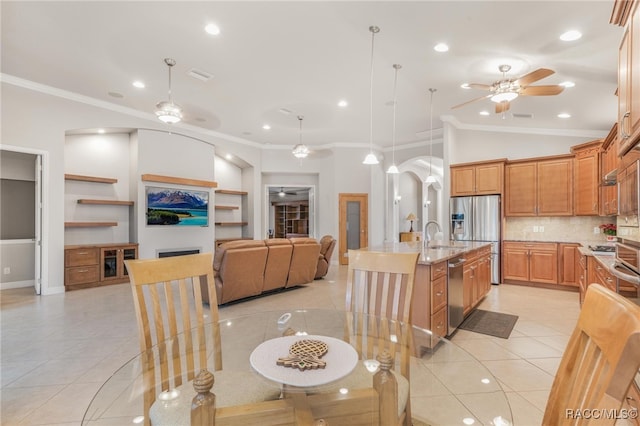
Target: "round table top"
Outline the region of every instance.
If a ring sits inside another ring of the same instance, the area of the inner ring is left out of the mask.
[[[410,393],[412,417],[427,424],[469,424],[471,418],[477,424],[494,424],[498,421],[512,422],[511,410],[505,394],[497,380],[482,363],[460,347],[421,328],[404,326],[410,330],[411,349],[410,376]],[[291,342],[297,338],[320,339],[329,344],[329,351],[322,359],[333,365],[332,356],[340,350],[349,355],[340,355],[338,363],[346,362],[343,368],[332,377],[318,379],[314,390],[331,387],[334,380],[341,375],[348,381],[353,362],[362,362],[366,368],[371,360],[358,352],[355,340],[363,334],[361,326],[375,327],[380,319],[372,316],[360,316],[338,310],[318,309],[302,309],[298,310],[261,312],[219,321],[221,339],[223,371],[239,372],[257,377],[264,383],[279,389],[284,383],[304,389],[308,384],[289,378],[284,378],[261,367],[252,355],[267,349],[276,342],[285,347],[283,354],[279,348],[271,358],[285,356],[289,338],[282,338],[286,331],[295,332],[297,336],[290,336]],[[146,365],[159,359],[160,348],[182,348],[185,336],[191,332],[182,334],[135,357],[121,367],[104,383],[87,408],[82,424],[130,424],[139,422],[145,417],[144,394],[146,383],[142,376]],[[280,373],[302,377],[315,371],[300,371],[278,366]],[[390,342],[398,340],[391,323]],[[212,360],[206,369],[215,374]],[[274,366],[277,359],[268,359]],[[207,332],[214,327],[208,323]]]

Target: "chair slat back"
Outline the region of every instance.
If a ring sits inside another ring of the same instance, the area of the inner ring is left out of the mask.
[[[615,410],[620,410],[626,397],[630,385],[640,366],[640,307],[621,296],[597,284],[591,284],[588,288],[583,306],[577,324],[566,348],[555,378],[546,407],[543,424],[565,425],[588,424],[590,420],[600,425],[613,425],[616,421]],[[600,410],[597,417],[584,416],[587,410]],[[581,409],[583,416],[578,415]]]
[[[347,316],[345,324],[345,338],[349,339],[363,359],[373,359],[386,350],[392,358],[393,364],[399,364],[399,373],[410,381],[410,361],[412,342],[412,337],[410,321],[412,297],[418,253],[392,253],[349,250],[349,262],[346,295],[346,306]],[[410,422],[411,417],[410,402],[406,403],[404,416],[405,422]]]
[[[200,369],[207,367],[208,357],[213,356],[214,370],[220,370],[222,366],[220,333],[218,323],[219,317],[216,303],[212,253],[199,254],[156,259],[125,260],[131,283],[138,327],[140,348],[142,352],[149,351],[153,348],[158,360],[156,365],[154,354],[148,353],[149,364],[145,368],[152,370],[154,379],[148,384],[155,387],[155,376],[159,373],[162,391],[179,386],[185,381],[192,380]],[[205,328],[205,313],[202,300],[202,286],[207,288],[212,301],[210,305],[210,318],[206,321],[209,325]]]

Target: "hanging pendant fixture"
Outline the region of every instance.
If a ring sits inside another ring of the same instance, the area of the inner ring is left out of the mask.
[[[436,183],[437,181],[436,177],[432,173],[433,144],[433,94],[438,89],[429,88],[430,94],[430,142],[429,147],[430,145],[429,164],[429,174],[426,179],[426,183]]]
[[[372,165],[378,164],[379,162],[376,156],[373,152],[373,64],[374,42],[375,34],[380,31],[379,27],[375,26],[370,26],[369,29],[372,35],[371,38],[371,50],[370,73],[370,145],[370,151],[368,155],[364,158],[363,164]]]
[[[165,58],[164,61],[168,68],[169,84],[168,97],[168,101],[162,101],[157,104],[155,113],[159,120],[165,123],[172,124],[179,123],[182,119],[182,109],[178,104],[173,103],[171,93],[171,69],[176,63],[175,59]]]
[[[309,154],[309,150],[307,146],[302,143],[302,121],[305,117],[299,114],[297,117],[299,121],[299,144],[295,145],[292,151],[293,155],[297,158],[301,159],[306,158]]]
[[[393,110],[392,133],[392,163],[387,172],[389,174],[398,174],[399,171],[395,163],[395,141],[396,125],[396,121],[397,93],[397,80],[398,70],[403,67],[399,64],[394,64],[393,67],[395,70],[394,76],[393,103]]]

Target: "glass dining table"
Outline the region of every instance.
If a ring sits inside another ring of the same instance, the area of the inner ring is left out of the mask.
[[[373,376],[380,367],[380,363],[366,355],[361,345],[363,334],[373,336],[366,327],[381,323],[379,318],[337,310],[315,309],[261,312],[219,321],[222,352],[222,371],[235,372],[259,378],[261,384],[279,391],[281,397],[337,392],[342,395],[352,391],[347,384],[362,363]],[[513,424],[511,411],[506,395],[497,380],[480,361],[450,341],[432,334],[429,330],[398,324],[386,325],[386,338],[390,343],[407,342],[409,349],[409,367],[408,382],[410,415],[414,425],[490,425],[503,426]],[[121,367],[103,384],[90,403],[82,421],[82,425],[121,425],[157,423],[145,402],[146,382],[143,377],[147,364],[161,353],[156,346],[152,350],[139,354]],[[182,403],[181,412],[187,413],[185,418],[174,423],[189,425],[189,407],[196,392],[191,383],[184,383],[180,390],[185,396],[164,404],[165,410]],[[312,342],[319,356],[313,359],[326,365],[301,368],[294,347]],[[157,346],[179,348],[190,331]],[[226,393],[238,384],[219,382],[216,394]],[[360,419],[360,424],[379,424],[379,418],[372,414],[371,421]],[[381,342],[379,333],[364,345],[376,345]],[[216,372],[212,363],[206,368],[216,377]],[[345,424],[338,419],[327,424]]]

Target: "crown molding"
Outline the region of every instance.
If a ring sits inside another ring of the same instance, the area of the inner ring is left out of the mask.
[[[452,124],[456,128],[462,130],[469,130],[502,133],[507,133],[528,134],[554,136],[585,137],[596,139],[606,137],[609,131],[594,130],[586,129],[560,129],[538,128],[513,127],[469,124],[460,122],[456,117],[449,115],[444,115],[439,118],[444,122]]]

